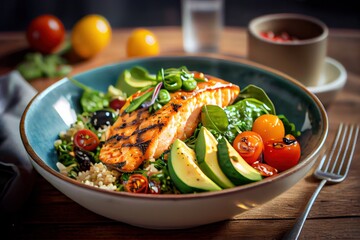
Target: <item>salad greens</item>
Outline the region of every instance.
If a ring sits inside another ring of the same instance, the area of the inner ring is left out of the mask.
[[[140,107],[142,103],[144,103],[148,98],[152,96],[154,91],[148,91],[139,97],[132,100],[130,104],[125,110],[128,113],[134,111]]]
[[[233,104],[224,108],[214,105],[206,105],[202,107],[201,114],[201,120],[192,136],[184,141],[189,147],[194,148],[201,127],[204,126],[218,139],[224,137],[231,143],[240,132],[251,130],[254,122],[260,115],[267,114],[271,114],[276,115],[275,107],[271,100],[267,95],[263,89],[253,85],[247,85],[241,92]],[[93,89],[71,78],[69,79],[72,83],[84,90],[80,100],[83,112],[78,115],[77,122],[72,125],[65,133],[60,134],[60,139],[55,142],[55,148],[57,152],[59,162],[69,169],[67,172],[69,177],[76,178],[80,168],[75,156],[74,151],[75,147],[72,138],[77,130],[85,128],[90,130],[98,135],[101,143],[95,151],[91,152],[91,156],[95,162],[99,162],[99,154],[101,145],[105,140],[104,134],[105,130],[100,130],[92,125],[91,118],[95,112],[109,107],[109,103],[112,98],[119,96],[126,98],[126,93],[113,86],[109,86],[107,94]],[[131,112],[141,107],[148,108],[152,112],[156,111],[171,100],[170,92],[181,89],[186,90],[193,89],[193,84],[197,84],[198,81],[206,81],[205,77],[198,79],[194,74],[188,71],[186,67],[162,69],[156,75],[152,75],[144,68],[137,66],[124,71],[130,71],[133,77],[147,81],[155,81],[157,86],[151,85],[147,89],[143,89],[143,94],[133,99],[124,111]],[[146,175],[149,168],[158,170],[149,176],[147,176],[155,191],[160,189],[161,193],[173,193],[177,192],[176,188],[169,176],[167,165],[164,152],[159,159],[144,161],[140,169],[135,172]],[[286,134],[290,133],[297,138],[301,133],[296,128],[283,114],[278,115],[284,125]],[[124,181],[133,173],[122,173],[118,182]],[[118,184],[117,190],[124,191],[124,185]]]
[[[114,94],[118,97],[126,98],[126,94],[124,93],[119,89],[114,88],[113,86],[109,86],[108,93],[104,93],[93,89],[79,82],[72,78],[68,79],[75,85],[83,89],[84,91],[81,97],[80,102],[84,112],[88,112],[90,113],[109,107],[110,100],[115,97]]]
[[[20,63],[17,67],[17,69],[26,80],[31,80],[42,77],[60,77],[68,75],[72,71],[72,67],[67,64],[66,60],[57,54],[52,54],[44,56],[40,53],[36,52],[37,53],[30,53],[26,54],[24,61]]]
[[[263,89],[253,85],[247,85],[241,92],[233,104],[222,109],[217,106],[207,105],[202,108],[201,121],[199,128],[203,125],[210,130],[212,134],[218,138],[223,135],[229,142],[232,142],[238,134],[244,131],[248,131],[252,129],[253,122],[261,115],[266,114],[276,114],[275,108],[272,102]],[[291,134],[296,137],[300,136],[300,131],[296,130],[295,124],[290,122],[283,114],[277,116],[282,120],[284,125],[286,134]],[[189,139],[187,143],[192,146],[194,141],[196,141],[196,136]]]
[[[141,106],[148,108],[149,107],[150,112],[154,112],[170,101],[170,92],[174,92],[179,90],[190,91],[194,90],[197,86],[197,81],[206,81],[206,79],[197,76],[193,73],[188,71],[188,69],[184,66],[177,68],[160,69],[155,76],[150,74],[147,70],[139,66],[135,66],[129,70],[125,70],[121,75],[116,85],[120,87],[126,82],[131,85],[131,91],[133,91],[134,86],[143,86],[139,91],[143,93],[143,94],[131,100],[130,105],[125,111],[129,113],[136,110]],[[152,91],[148,91],[152,88]]]
[[[243,88],[235,101],[236,102],[240,101],[241,100],[249,98],[253,98],[258,100],[262,102],[265,105],[262,107],[266,108],[269,114],[276,114],[275,108],[272,102],[264,90],[257,86],[251,84]]]

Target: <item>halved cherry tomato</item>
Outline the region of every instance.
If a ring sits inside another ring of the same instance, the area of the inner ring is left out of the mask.
[[[256,170],[260,172],[260,174],[264,177],[268,177],[276,175],[278,172],[279,171],[275,168],[267,164],[263,163],[261,163],[257,161],[258,162],[254,162],[251,166],[256,169]]]
[[[118,110],[122,108],[125,105],[126,101],[127,100],[122,100],[117,98],[112,100],[111,100],[109,104],[110,108],[115,109],[113,110]]]
[[[132,174],[129,178],[125,183],[125,189],[127,192],[138,193],[146,193],[148,192],[149,182],[146,176],[145,176],[141,174]]]
[[[233,146],[235,149],[247,163],[251,164],[258,160],[260,156],[262,153],[264,147],[263,144],[261,137],[258,133],[251,131],[245,131],[237,135],[233,142]]]
[[[80,148],[88,151],[92,151],[96,149],[100,142],[99,139],[95,133],[90,130],[86,129],[81,129],[76,132],[74,136],[74,144]]]
[[[280,139],[284,137],[285,133],[285,129],[283,123],[278,116],[271,114],[265,114],[260,116],[254,121],[253,125],[252,130],[260,135],[264,143],[270,140],[275,139]]]
[[[292,135],[288,134],[283,138],[275,140],[270,140],[264,144],[264,161],[271,166],[275,168],[279,171],[284,171],[296,165],[299,161],[301,154],[301,150],[299,142]]]
[[[32,20],[29,26],[28,26],[26,34],[27,40],[31,48],[42,53],[47,54],[51,53],[58,49],[63,42],[65,38],[65,29],[63,23],[56,17],[52,15],[44,14],[46,15],[41,15]]]

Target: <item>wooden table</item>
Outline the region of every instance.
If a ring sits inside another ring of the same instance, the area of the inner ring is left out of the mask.
[[[14,217],[13,224],[2,226],[10,238],[19,239],[93,239],[97,238],[108,239],[167,239],[171,238],[178,239],[279,239],[286,231],[290,229],[319,183],[310,174],[285,193],[262,206],[237,216],[230,220],[185,230],[153,230],[137,228],[123,223],[110,220],[91,212],[69,199],[44,180],[41,176],[37,176],[36,185],[29,200],[23,210],[20,216]],[[360,239],[360,147],[358,145],[350,172],[346,180],[341,184],[324,187],[312,209],[303,229],[301,239]],[[327,55],[339,61],[346,67],[348,74],[348,80],[342,92],[337,95],[332,105],[327,108],[330,125],[329,139],[333,137],[339,122],[360,122],[360,30],[353,30],[331,29]],[[111,46],[94,58],[90,60],[74,64],[73,74],[87,70],[104,64],[116,62],[126,59],[125,52],[125,44],[131,29],[114,30]],[[26,46],[23,33],[0,33],[0,75],[9,72],[22,55]],[[242,57],[246,57],[246,29],[228,27],[224,31],[220,49],[220,54]],[[157,27],[151,29],[158,36],[161,47],[161,54],[166,55],[182,53],[182,40],[181,29],[177,27]],[[31,83],[40,92],[57,79],[40,79]]]

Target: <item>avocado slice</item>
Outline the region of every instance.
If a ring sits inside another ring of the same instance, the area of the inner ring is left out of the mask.
[[[202,171],[211,179],[222,188],[230,188],[235,186],[227,177],[223,172],[219,166],[217,152],[218,152],[217,147],[218,142],[208,129],[206,127],[202,126],[199,133],[195,146],[196,157],[198,162],[198,164]]]
[[[187,146],[182,140],[176,139],[173,144],[170,151],[170,156],[168,161],[169,171],[170,176],[178,190],[183,193],[190,193],[208,191],[214,191],[221,190],[221,188],[205,175],[196,163],[195,151]]]
[[[134,73],[132,74],[130,70],[124,70],[117,80],[116,87],[117,88],[124,92],[129,96],[140,90],[145,87],[156,85],[156,81],[154,80],[150,80],[148,77],[147,79],[137,78],[139,74],[134,75]]]
[[[225,138],[220,138],[218,144],[218,158],[220,167],[226,176],[236,185],[241,185],[261,180],[262,178],[261,174],[247,163],[233,147]]]

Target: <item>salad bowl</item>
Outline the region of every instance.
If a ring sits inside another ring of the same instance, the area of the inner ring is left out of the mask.
[[[155,229],[177,229],[193,227],[229,219],[250,209],[263,204],[278,196],[290,188],[305,176],[315,163],[326,138],[328,130],[328,119],[323,106],[316,96],[295,80],[280,72],[246,60],[226,57],[216,58],[209,56],[164,56],[160,57],[134,59],[97,68],[74,76],[76,80],[96,90],[105,92],[109,85],[113,85],[117,80],[121,72],[134,66],[142,66],[152,73],[156,73],[161,68],[165,68],[186,66],[189,70],[198,71],[221,78],[238,85],[241,89],[250,84],[261,87],[268,95],[275,105],[278,114],[284,114],[301,132],[299,139],[302,149],[300,162],[295,166],[272,177],[266,178],[260,181],[219,191],[207,192],[192,194],[138,194],[105,190],[83,184],[60,173],[56,165],[57,157],[54,147],[54,143],[60,132],[66,130],[76,119],[76,114],[81,112],[80,101],[82,90],[76,86],[67,78],[62,79],[34,97],[25,110],[21,120],[20,127],[21,138],[35,169],[56,188],[74,201],[91,211],[108,218],[136,226]]]

